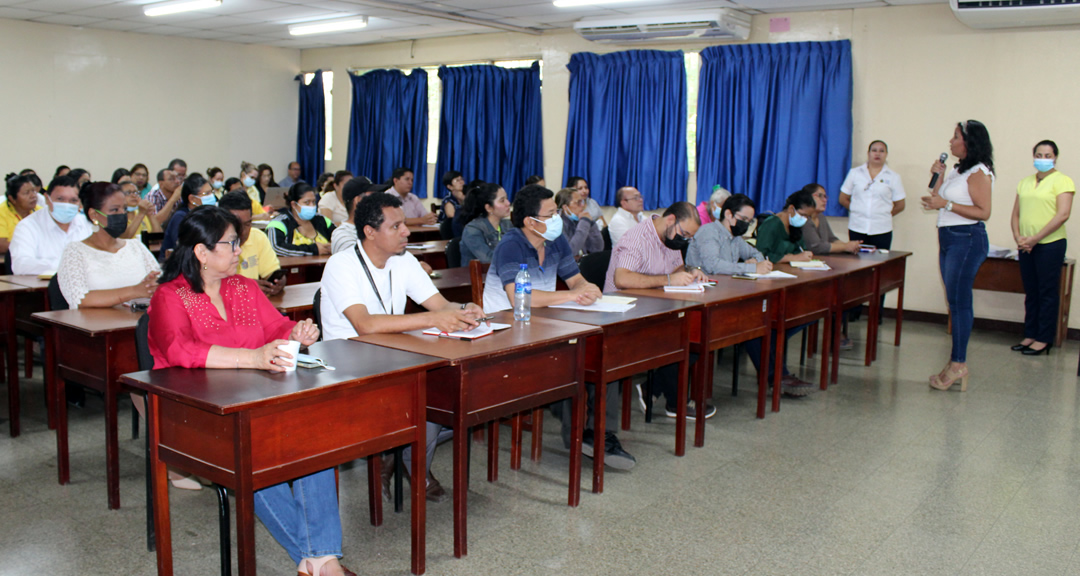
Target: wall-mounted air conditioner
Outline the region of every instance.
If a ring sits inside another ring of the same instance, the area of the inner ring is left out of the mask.
[[[678,13],[667,15],[633,16],[613,18],[584,19],[574,24],[574,29],[587,40],[606,43],[622,43],[672,41],[718,40],[745,40],[749,37],[751,17],[728,8],[704,13]]]
[[[1080,0],[950,0],[951,7],[958,20],[970,27],[980,29],[1068,25],[1080,24]]]

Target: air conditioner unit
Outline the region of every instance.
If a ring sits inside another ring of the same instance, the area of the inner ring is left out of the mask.
[[[971,28],[984,29],[1026,27],[1068,25],[1080,23],[1080,0],[950,0],[950,5],[957,19]]]
[[[590,41],[606,43],[620,43],[709,40],[745,40],[749,37],[751,20],[750,16],[727,8],[703,13],[689,13],[649,16],[632,16],[617,18],[584,19],[575,23],[574,28],[581,36]]]

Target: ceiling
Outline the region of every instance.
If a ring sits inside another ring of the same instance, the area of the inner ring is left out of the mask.
[[[304,49],[309,48],[376,43],[413,39],[497,32],[502,30],[483,23],[531,29],[538,31],[571,27],[574,22],[585,17],[614,17],[672,11],[676,6],[679,11],[706,11],[723,7],[736,9],[749,14],[938,3],[948,0],[686,0],[675,2],[668,0],[632,0],[599,6],[557,8],[548,0],[380,0],[369,2],[361,0],[226,0],[217,8],[151,18],[144,15],[142,6],[159,0],[0,0],[0,18],[82,27]],[[370,20],[367,28],[346,33],[290,37],[287,24],[365,14]],[[450,14],[475,21],[465,22],[444,18],[439,14]]]

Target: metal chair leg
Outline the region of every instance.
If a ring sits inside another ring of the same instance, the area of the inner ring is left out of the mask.
[[[231,538],[230,515],[228,495],[226,488],[220,485],[215,484],[214,488],[217,494],[219,507],[220,553],[221,569],[222,576],[231,576]]]

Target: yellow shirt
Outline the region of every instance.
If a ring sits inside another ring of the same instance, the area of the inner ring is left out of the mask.
[[[1059,172],[1055,172],[1049,175],[1036,185],[1036,175],[1033,174],[1023,179],[1019,184],[1017,190],[1019,205],[1019,224],[1020,234],[1025,237],[1034,235],[1041,231],[1057,212],[1057,195],[1064,193],[1075,193],[1075,185],[1071,178]],[[1044,244],[1067,238],[1065,226],[1061,226],[1041,240],[1039,244]]]
[[[252,202],[252,214],[257,215],[266,213],[265,209],[260,202],[258,189],[253,186],[246,190],[247,193]]]
[[[9,240],[12,238],[15,227],[22,219],[15,210],[8,202],[4,202],[0,209],[0,237]],[[37,211],[43,207],[37,204],[33,211]]]
[[[149,220],[149,216],[144,216],[144,217],[136,233],[136,238],[144,232],[152,232],[153,230]],[[129,217],[129,225],[131,220]]]
[[[249,239],[241,246],[240,262],[237,273],[242,276],[255,280],[266,277],[281,267],[277,256],[272,249],[269,239],[263,231],[253,228],[250,232]]]
[[[302,234],[299,228],[295,228],[292,243],[297,246],[316,244],[329,244],[329,241],[321,234],[317,232],[315,239],[308,238]]]

